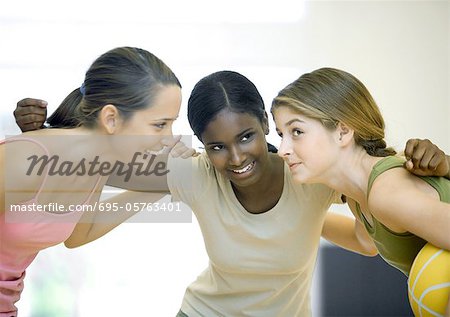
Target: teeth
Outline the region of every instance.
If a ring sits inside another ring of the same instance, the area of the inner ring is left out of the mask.
[[[231,170],[234,172],[239,174],[244,173],[251,169],[253,166],[253,162],[251,163],[242,169],[238,170]]]

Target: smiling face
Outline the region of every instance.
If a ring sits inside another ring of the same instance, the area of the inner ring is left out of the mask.
[[[269,158],[265,136],[266,126],[256,117],[246,113],[237,113],[224,109],[211,121],[209,122],[201,136],[202,141],[211,162],[218,171],[237,186],[248,186],[260,180],[264,172],[265,166],[268,164]]]
[[[124,121],[119,119],[115,124],[114,136],[121,136],[116,139],[121,141],[115,147],[120,151],[132,152],[149,150],[156,151],[160,150],[162,146],[161,142],[162,138],[172,135],[172,126],[178,115],[181,104],[181,92],[180,87],[173,85],[162,86],[157,93],[151,105],[144,109],[134,112],[130,118]]]
[[[321,183],[325,179],[335,163],[338,156],[338,152],[339,132],[326,129],[320,121],[309,118],[292,110],[288,107],[282,106],[273,111],[274,118],[278,133],[282,139],[278,153],[286,162],[289,166],[295,180],[304,183]]]
[[[156,94],[151,105],[144,109],[135,112],[130,119],[124,122],[120,133],[123,134],[146,135],[156,135],[154,136],[172,134],[172,127],[173,123],[178,116],[181,104],[181,89],[177,86],[172,85],[168,86],[162,86]]]

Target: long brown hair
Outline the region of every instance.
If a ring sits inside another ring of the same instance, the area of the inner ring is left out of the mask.
[[[133,47],[118,47],[103,54],[95,60],[86,73],[83,84],[69,94],[48,120],[52,127],[72,127],[82,125],[86,127],[94,127],[100,110],[107,104],[113,104],[126,121],[133,112],[144,109],[150,105],[159,89],[166,85],[174,85],[181,87],[180,82],[170,68],[160,59],[148,51]]]
[[[331,130],[335,129],[338,123],[342,122],[354,130],[355,142],[366,150],[369,155],[382,157],[396,154],[395,150],[386,146],[384,129],[385,123],[378,107],[372,96],[362,82],[352,75],[342,70],[331,68],[321,68],[310,73],[306,73],[283,89],[273,101],[272,106],[272,112],[279,107],[288,107],[308,117],[321,121],[325,127]]]

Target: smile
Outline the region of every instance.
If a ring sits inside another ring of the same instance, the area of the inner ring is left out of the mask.
[[[254,160],[253,162],[244,167],[245,168],[235,170],[235,169],[232,170],[234,173],[241,174],[246,172],[250,170],[254,167],[255,163]]]

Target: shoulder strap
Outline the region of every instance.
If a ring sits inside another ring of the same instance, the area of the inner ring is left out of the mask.
[[[373,183],[377,177],[386,171],[398,167],[402,167],[405,161],[405,160],[399,157],[389,156],[382,159],[375,164],[369,176],[368,185],[367,196],[368,198]],[[370,234],[373,234],[375,229],[368,221],[362,212],[359,203],[355,201],[356,212],[357,216],[363,223]],[[373,217],[374,221],[374,225],[377,220]]]
[[[367,195],[368,196],[372,187],[373,183],[377,177],[386,171],[392,169],[392,168],[403,167],[404,163],[405,163],[405,159],[395,156],[388,156],[379,161],[375,164],[369,177]]]
[[[83,204],[88,204],[90,201],[96,190],[97,189],[100,182],[102,178],[102,176],[99,176],[99,177],[96,182],[96,183],[93,188],[92,190],[86,199]]]

